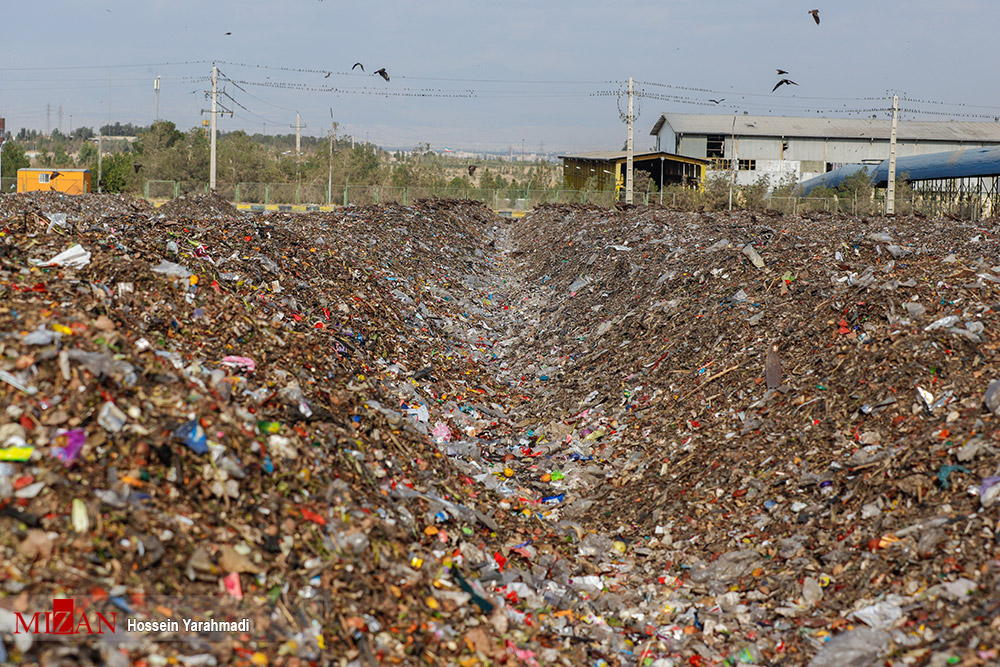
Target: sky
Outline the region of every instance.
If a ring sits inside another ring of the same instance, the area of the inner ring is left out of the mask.
[[[0,69],[0,110],[9,130],[95,127],[114,121],[147,125],[156,118],[155,76],[160,78],[159,116],[186,130],[208,118],[212,63],[219,68],[220,103],[234,115],[219,116],[218,129],[281,134],[292,132],[299,112],[304,135],[327,136],[332,113],[339,132],[386,147],[408,148],[428,142],[433,150],[560,152],[621,149],[626,139],[624,83],[631,76],[636,82],[635,148],[652,148],[651,129],[662,112],[828,116],[887,116],[891,91],[900,93],[904,119],[990,121],[1000,114],[1000,87],[995,86],[995,30],[1000,21],[1000,4],[993,0],[656,0],[576,0],[569,2],[510,0],[385,0],[347,3],[334,0],[54,0],[5,4],[2,15],[4,60]],[[771,91],[781,67],[796,84]],[[382,66],[389,72],[389,82],[371,73]],[[819,8],[821,23],[816,25],[807,10]],[[365,73],[351,66],[362,61]]]

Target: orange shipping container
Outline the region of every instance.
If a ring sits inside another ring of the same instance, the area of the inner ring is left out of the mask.
[[[83,194],[91,191],[91,172],[86,169],[62,169],[22,168],[17,171],[17,193],[40,191],[55,191],[70,194]]]

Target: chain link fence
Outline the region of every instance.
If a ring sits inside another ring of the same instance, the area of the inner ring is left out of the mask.
[[[529,210],[543,204],[589,204],[608,207],[623,200],[623,193],[611,191],[550,189],[544,190],[384,186],[339,184],[331,188],[324,184],[263,183],[218,183],[216,190],[221,197],[237,204],[266,205],[331,205],[335,206],[392,203],[407,205],[418,199],[431,198],[463,199],[480,201],[493,210],[516,213]],[[808,197],[765,195],[754,198],[741,190],[734,191],[732,208],[754,210],[769,209],[795,215],[813,212],[825,212],[858,215],[880,215],[885,209],[885,190],[876,190],[874,194]],[[896,215],[922,214],[931,217],[950,217],[972,220],[980,220],[997,214],[998,202],[990,196],[933,192],[914,190],[896,199],[895,210]],[[680,191],[671,188],[661,192],[638,192],[633,196],[636,204],[659,204],[687,209],[726,210],[729,201],[707,198],[703,192],[687,189]],[[142,197],[154,201],[163,201],[186,195],[209,192],[207,182],[149,180],[144,183]],[[16,192],[16,177],[0,178],[0,193]]]

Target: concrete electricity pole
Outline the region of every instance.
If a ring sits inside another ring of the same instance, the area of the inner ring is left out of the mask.
[[[157,121],[159,120],[159,102],[160,82],[161,76],[157,75],[154,81],[155,101],[156,101],[155,108],[155,115],[154,120]]]
[[[7,140],[4,136],[3,132],[0,132],[0,191],[2,191],[2,153],[4,146],[7,142]]]
[[[99,128],[98,139],[98,194],[102,193],[102,152],[103,154],[102,145],[102,133]]]
[[[211,113],[210,165],[210,191],[214,192],[216,190],[217,176],[217,92],[217,76],[218,72],[217,68],[213,63],[212,74]]]
[[[733,191],[736,180],[736,170],[738,167],[738,161],[736,153],[735,125],[736,121],[736,116],[734,116],[731,137],[731,146],[733,154],[730,165],[731,177],[730,181],[729,194],[728,210],[732,212],[733,202]]]
[[[896,150],[897,128],[898,100],[898,95],[893,94],[893,102],[890,143],[889,169],[888,174],[885,213],[888,216],[894,216],[895,181],[896,171]]]
[[[328,191],[327,204],[332,205],[332,171],[333,151],[334,129],[334,114],[331,107],[330,111],[331,121],[329,136],[329,161],[328,184]]]
[[[627,204],[633,204],[633,164],[634,160],[633,141],[633,78],[629,76],[628,83],[628,106],[627,119],[626,172],[626,185],[625,200]]]

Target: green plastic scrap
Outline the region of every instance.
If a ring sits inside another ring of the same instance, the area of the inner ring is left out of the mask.
[[[944,490],[950,490],[950,485],[948,479],[949,475],[953,472],[970,473],[971,471],[964,466],[958,465],[943,465],[937,474],[938,480]]]

